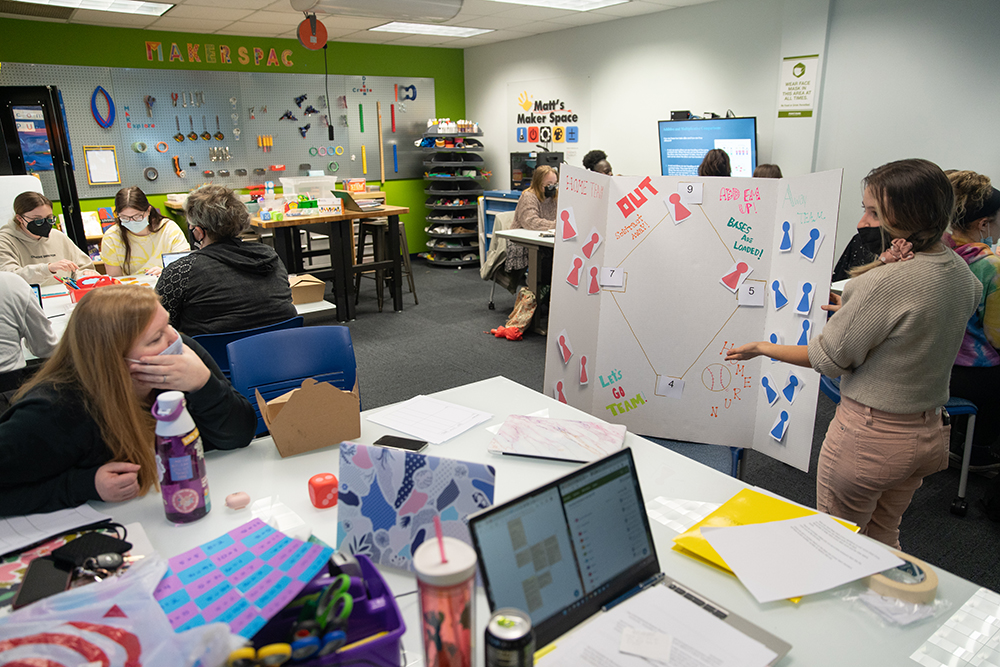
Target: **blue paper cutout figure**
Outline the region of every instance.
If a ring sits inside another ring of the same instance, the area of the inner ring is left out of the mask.
[[[808,259],[814,260],[817,249],[816,246],[818,240],[820,236],[820,231],[816,228],[812,228],[809,233],[810,239],[803,247],[800,252],[804,256]]]
[[[775,310],[779,310],[788,303],[788,299],[782,292],[780,288],[780,282],[776,280],[772,282],[772,289],[774,293]]]
[[[799,378],[792,373],[789,377],[787,385],[783,390],[783,395],[790,404],[795,396],[795,390],[799,383]]]
[[[812,291],[813,287],[811,283],[807,282],[802,285],[802,291],[803,295],[796,309],[796,313],[808,315],[810,309],[810,301],[809,296]]]
[[[776,440],[780,442],[783,438],[783,436],[787,427],[787,423],[789,418],[787,411],[782,411],[780,415],[780,421],[774,426],[770,432],[771,436]]]
[[[769,337],[770,342],[773,344],[778,344],[778,337],[777,333],[771,333]]]
[[[790,230],[790,224],[787,220],[782,223],[783,236],[779,247],[779,251],[784,252],[790,251],[792,248],[792,242]]]
[[[804,320],[802,324],[802,331],[799,339],[797,345],[808,345],[809,339],[810,320]]]
[[[770,386],[770,382],[767,376],[764,376],[761,381],[766,393],[769,404],[773,405],[777,399],[778,395],[777,391]]]

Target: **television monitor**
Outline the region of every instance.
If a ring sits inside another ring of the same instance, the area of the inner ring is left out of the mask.
[[[697,175],[698,168],[707,152],[714,148],[722,149],[730,156],[731,175],[735,177],[751,177],[757,162],[756,117],[741,118],[693,119],[685,120],[662,120],[658,122],[658,133],[662,175],[681,176]]]
[[[530,186],[534,170],[537,166],[546,165],[558,169],[564,159],[564,152],[516,152],[510,154],[511,189],[523,191]]]

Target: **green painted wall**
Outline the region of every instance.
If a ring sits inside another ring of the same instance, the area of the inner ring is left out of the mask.
[[[0,61],[52,64],[157,69],[187,69],[211,71],[248,71],[322,74],[324,70],[323,53],[306,50],[296,40],[271,38],[185,33],[65,24],[0,18]],[[351,75],[430,77],[435,78],[435,100],[437,116],[456,118],[465,118],[464,56],[462,49],[454,49],[330,42],[328,49],[330,74]],[[418,180],[386,181],[384,188],[389,203],[410,207],[411,213],[400,218],[405,222],[411,253],[426,248],[423,182]],[[82,200],[83,211],[114,204],[112,198]],[[147,58],[146,42],[162,43],[162,63],[154,49],[152,61]],[[171,44],[176,44],[184,61],[169,62]],[[166,195],[150,195],[150,202],[161,209]],[[229,48],[231,64],[221,62],[222,45]],[[191,62],[188,57],[189,43],[202,62]],[[254,63],[254,48],[260,48],[264,56],[259,64]],[[273,48],[279,64],[266,65],[266,61]],[[240,62],[240,49],[244,49],[246,64]],[[215,63],[206,62],[209,52],[214,54]],[[4,82],[0,65],[0,86]]]

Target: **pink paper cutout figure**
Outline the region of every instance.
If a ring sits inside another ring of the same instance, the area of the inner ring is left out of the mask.
[[[575,287],[579,286],[580,273],[583,266],[583,259],[577,256],[574,256],[573,261],[573,265],[566,279],[568,283]]]
[[[722,282],[730,289],[735,292],[739,285],[741,276],[749,271],[749,266],[743,262],[739,262],[735,270],[722,278]]]
[[[586,243],[583,247],[583,252],[586,258],[590,259],[596,247],[600,240],[600,235],[596,232],[594,232],[591,237],[591,240]]]
[[[555,397],[558,401],[567,405],[567,401],[564,395],[563,390],[563,382],[559,380],[556,384],[554,389]]]
[[[598,267],[594,266],[590,268],[590,282],[588,292],[589,295],[599,294],[600,290],[600,286],[598,280],[598,272],[599,274]]]
[[[587,362],[587,357],[584,355],[582,355],[580,361],[580,384],[584,385],[588,384],[589,380],[586,366]]]
[[[562,233],[562,240],[568,240],[576,237],[577,231],[573,223],[570,211],[568,210],[564,210],[560,212],[560,218],[563,222]]]
[[[572,356],[572,352],[567,344],[565,335],[560,335],[558,339],[558,343],[563,362],[567,363]]]
[[[682,204],[680,196],[678,193],[672,193],[668,198],[674,209],[674,216],[675,222],[679,222],[689,218],[692,212]]]

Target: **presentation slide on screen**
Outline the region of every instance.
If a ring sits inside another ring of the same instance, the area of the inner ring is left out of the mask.
[[[707,152],[715,148],[722,149],[729,155],[731,166],[731,177],[750,177],[756,165],[756,141],[755,118],[727,118],[674,121],[659,121],[661,173],[666,176],[682,176],[697,175],[698,168]]]

